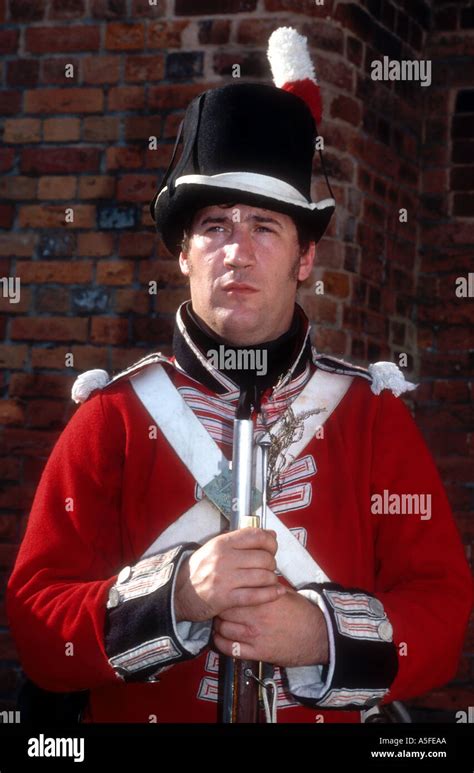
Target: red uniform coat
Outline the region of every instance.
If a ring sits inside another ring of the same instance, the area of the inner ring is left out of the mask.
[[[211,649],[160,674],[160,682],[127,684],[118,680],[103,645],[107,595],[121,568],[138,560],[157,535],[196,501],[194,480],[159,432],[156,439],[148,437],[152,421],[126,379],[92,394],[71,419],[49,458],[36,493],[25,536],[8,587],[7,610],[25,673],[39,685],[52,691],[92,690],[86,717],[88,721],[177,722],[216,722],[216,702],[211,700],[216,676],[216,658]],[[312,441],[303,452],[305,459],[282,499],[271,499],[270,506],[289,528],[298,529],[310,552],[333,582],[366,589],[381,601],[393,627],[399,658],[399,671],[384,702],[409,699],[447,682],[456,672],[472,598],[472,584],[460,540],[440,478],[430,454],[404,403],[386,390],[376,397],[366,381],[357,377],[324,427],[324,437]],[[198,416],[211,430],[228,458],[234,400],[216,394],[168,365],[167,372]],[[371,510],[371,494],[431,494],[431,519],[412,514],[374,514]],[[318,716],[327,721],[360,721],[359,712],[319,710],[300,705],[280,688],[279,722],[314,722]],[[284,396],[300,390],[306,378],[298,377]],[[275,420],[287,403],[268,403],[268,393],[263,403],[274,406]],[[207,421],[212,414],[220,416],[218,424]]]

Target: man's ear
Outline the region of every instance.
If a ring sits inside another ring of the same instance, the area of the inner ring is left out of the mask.
[[[179,255],[179,264],[181,271],[185,276],[189,276],[189,266],[187,254],[182,251],[181,251]]]
[[[311,241],[308,248],[305,252],[301,254],[300,259],[298,274],[298,280],[304,282],[311,274],[314,265],[316,254],[316,243],[313,241]]]

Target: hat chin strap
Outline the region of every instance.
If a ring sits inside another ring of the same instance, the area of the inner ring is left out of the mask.
[[[249,172],[228,172],[215,175],[192,174],[181,176],[175,180],[175,186],[186,185],[202,185],[207,187],[231,189],[264,196],[311,211],[324,209],[335,206],[335,198],[327,198],[317,202],[309,202],[297,189],[280,179],[275,177]],[[156,200],[167,190],[166,186],[160,192]]]

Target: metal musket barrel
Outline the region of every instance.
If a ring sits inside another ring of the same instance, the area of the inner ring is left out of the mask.
[[[252,516],[253,490],[253,422],[251,416],[252,405],[251,400],[251,390],[242,390],[234,422],[232,465],[232,510],[230,522],[230,530],[261,525],[258,516]],[[223,709],[222,719],[224,723],[257,723],[259,718],[259,663],[226,656],[224,670]]]

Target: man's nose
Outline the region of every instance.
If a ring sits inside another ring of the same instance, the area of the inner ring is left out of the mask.
[[[247,233],[245,229],[235,229],[229,241],[224,247],[225,253],[224,261],[225,265],[242,267],[253,264],[255,260],[254,248],[250,234]]]

